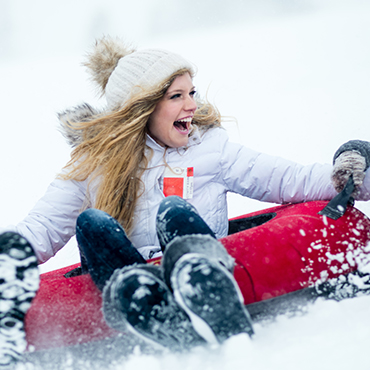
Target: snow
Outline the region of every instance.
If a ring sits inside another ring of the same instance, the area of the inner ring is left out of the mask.
[[[177,52],[196,64],[198,71],[195,81],[198,91],[217,105],[223,115],[235,117],[238,123],[225,122],[231,138],[255,149],[303,163],[330,162],[337,146],[350,139],[369,140],[370,56],[370,4],[364,0],[338,0],[230,1],[226,8],[224,2],[205,0],[197,1],[144,0],[126,4],[114,0],[83,2],[68,0],[56,5],[44,0],[0,1],[0,99],[2,111],[0,181],[1,226],[16,223],[25,216],[69,157],[69,149],[58,132],[55,113],[85,101],[97,106],[101,105],[81,65],[81,57],[92,43],[94,37],[106,34],[125,36],[141,47],[160,47]],[[135,351],[121,362],[111,361],[104,366],[108,369],[246,369],[329,369],[368,368],[368,344],[370,337],[369,296],[339,302],[319,301],[306,307],[305,312],[294,317],[283,315],[269,324],[256,324],[254,340],[242,336],[233,338],[220,347],[196,349],[187,354],[160,354],[156,356]],[[76,246],[73,241],[54,258],[40,267],[45,271],[79,261]],[[269,206],[234,195],[229,196],[229,215],[233,216]],[[78,358],[67,355],[58,368],[69,369],[77,368]],[[370,203],[357,202],[357,207],[370,216]]]

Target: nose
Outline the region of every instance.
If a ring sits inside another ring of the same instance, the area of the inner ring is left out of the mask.
[[[194,112],[197,108],[197,105],[193,97],[194,96],[188,96],[188,98],[186,100],[184,108],[185,111],[190,111]]]

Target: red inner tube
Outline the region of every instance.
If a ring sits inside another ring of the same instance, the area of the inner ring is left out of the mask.
[[[231,234],[220,240],[236,262],[234,274],[247,304],[257,302],[290,293],[312,285],[319,279],[331,278],[354,271],[368,253],[366,247],[370,239],[370,220],[355,208],[349,207],[344,215],[336,221],[317,214],[328,202],[317,201],[299,204],[279,206],[235,218],[229,221]],[[118,334],[106,325],[101,310],[101,293],[94,285],[89,275],[83,275],[66,278],[64,275],[80,265],[76,264],[62,269],[43,274],[39,290],[26,317],[26,327],[27,341],[32,349],[39,350],[72,345],[99,340]],[[153,263],[160,263],[160,258],[149,261]]]

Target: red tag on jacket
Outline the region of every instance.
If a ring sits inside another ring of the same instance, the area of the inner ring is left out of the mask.
[[[176,195],[184,199],[191,199],[193,196],[193,167],[184,168],[178,167],[170,168],[166,167],[164,174],[163,185],[163,192],[165,197],[173,195]]]

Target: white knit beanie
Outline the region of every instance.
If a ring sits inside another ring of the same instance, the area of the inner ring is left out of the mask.
[[[138,51],[127,48],[121,41],[108,38],[103,38],[97,42],[92,53],[88,55],[88,59],[85,64],[89,69],[94,81],[98,84],[107,101],[108,109],[113,110],[123,106],[133,93],[137,91],[135,88],[151,88],[167,78],[180,69],[188,69],[193,75],[195,72],[193,65],[181,56],[164,50],[156,49],[149,49]]]

